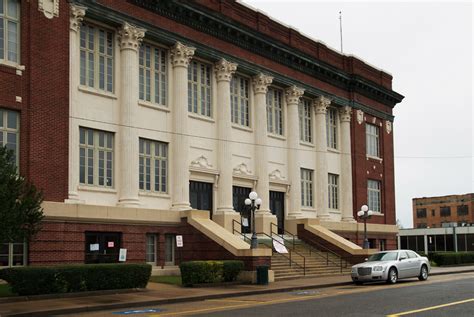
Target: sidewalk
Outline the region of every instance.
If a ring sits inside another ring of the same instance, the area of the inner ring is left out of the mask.
[[[147,289],[127,292],[128,293],[108,292],[92,295],[61,298],[36,299],[18,298],[0,298],[0,316],[48,316],[62,314],[134,307],[143,307],[147,306],[228,297],[278,292],[283,292],[306,289],[311,289],[350,284],[352,283],[349,275],[279,281],[265,285],[231,285],[215,287],[183,288],[179,286],[154,283],[149,283]],[[474,266],[468,266],[433,268],[430,275],[452,274],[468,272],[474,272]]]

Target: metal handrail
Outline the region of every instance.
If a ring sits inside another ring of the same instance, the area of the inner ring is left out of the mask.
[[[272,222],[270,223],[271,227],[270,233],[273,235],[274,234],[281,236],[281,237],[284,241],[288,241],[288,240],[284,238],[284,235],[285,233],[292,236],[292,241],[291,243],[293,247],[293,250],[295,250],[295,244],[296,246],[295,239],[295,235],[284,229],[282,229],[284,233],[284,234],[279,234],[278,231],[279,228],[278,227],[275,223]],[[277,231],[276,234],[273,230],[273,226],[277,227]]]
[[[244,238],[244,242],[247,238],[251,243],[251,239],[247,237],[246,236],[245,234],[240,231],[235,229],[235,223],[236,223],[241,226],[243,225],[238,221],[235,219],[233,219],[232,226],[232,232],[234,235],[236,231],[237,232]]]
[[[306,257],[296,251],[292,251],[290,250],[288,254],[290,255],[288,256],[287,256],[283,253],[278,253],[289,260],[289,265],[291,268],[292,263],[297,265],[298,266],[303,269],[303,274],[306,275]],[[297,262],[293,260],[292,259],[292,253],[294,253],[299,256],[303,258],[303,266]],[[275,241],[280,244],[284,246],[285,246],[284,243],[282,243],[271,236],[265,233],[259,233],[257,234],[266,236],[271,239],[272,242]],[[272,251],[273,253],[273,249],[272,247]]]

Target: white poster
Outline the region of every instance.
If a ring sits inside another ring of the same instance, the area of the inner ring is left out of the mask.
[[[176,246],[179,247],[183,247],[183,239],[182,235],[177,235],[176,238]]]
[[[90,251],[98,251],[99,249],[99,244],[90,244]]]
[[[246,218],[242,218],[242,226],[247,227],[249,226],[248,219]]]
[[[119,261],[121,262],[125,262],[126,260],[127,253],[127,249],[123,249],[121,248],[119,252]]]
[[[274,235],[273,246],[276,252],[281,253],[288,253],[288,251],[285,246],[283,238],[280,236],[275,236]]]

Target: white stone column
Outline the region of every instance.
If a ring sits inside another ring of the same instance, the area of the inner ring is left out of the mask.
[[[341,164],[340,187],[342,217],[342,221],[351,222],[355,222],[353,215],[352,169],[351,148],[351,133],[350,126],[352,109],[348,105],[340,109],[341,152]]]
[[[289,128],[287,129],[288,151],[288,171],[290,186],[288,218],[298,218],[302,216],[301,207],[301,180],[300,163],[298,159],[299,155],[298,149],[300,137],[299,134],[299,113],[298,109],[301,96],[304,94],[304,90],[295,86],[286,89],[287,113],[287,117],[288,119],[287,124]]]
[[[266,101],[266,94],[269,86],[272,82],[274,78],[261,73],[253,78],[254,98],[254,116],[253,120],[255,143],[255,172],[258,179],[256,187],[254,189],[262,200],[262,204],[257,212],[256,212],[255,223],[256,232],[263,232],[269,234],[270,232],[271,223],[277,223],[276,217],[270,213],[269,202],[269,181],[268,160],[267,137],[267,124]]]
[[[172,87],[173,105],[171,113],[172,115],[172,131],[173,131],[171,148],[172,160],[171,166],[172,186],[172,210],[187,210],[191,209],[189,201],[189,177],[190,177],[188,157],[189,148],[188,125],[188,95],[187,78],[188,66],[194,54],[195,48],[186,46],[178,41],[172,48],[170,54],[173,70],[173,83]]]
[[[81,203],[77,190],[79,183],[79,126],[76,121],[78,103],[79,69],[80,65],[79,42],[79,36],[80,26],[87,8],[81,6],[70,4],[70,35],[69,40],[70,44],[69,55],[70,62],[69,63],[69,120],[69,155],[68,166],[69,170],[68,175],[68,199],[66,199],[66,203]]]
[[[318,217],[324,220],[328,220],[330,216],[328,209],[328,175],[327,152],[326,112],[331,102],[331,100],[323,96],[321,96],[314,101],[315,109],[316,135],[316,185],[316,206]]]
[[[231,122],[230,88],[230,81],[237,68],[237,64],[229,62],[224,59],[222,59],[215,64],[215,70],[217,82],[217,106],[216,110],[217,116],[218,144],[217,149],[217,153],[219,173],[219,185],[217,191],[217,207],[216,212],[213,216],[213,220],[232,232],[233,224],[233,220],[240,220],[240,215],[233,210],[233,191],[232,187],[233,183],[233,178],[232,174],[233,170],[230,164],[232,160],[231,146],[230,142],[232,129]]]
[[[120,62],[120,70],[121,78],[117,81],[119,82],[120,102],[120,127],[118,133],[118,139],[120,151],[118,155],[120,159],[117,173],[119,181],[119,198],[118,205],[125,207],[135,207],[140,205],[138,196],[139,186],[139,156],[138,149],[139,143],[138,134],[134,126],[138,124],[136,119],[137,111],[137,104],[139,97],[139,83],[138,72],[139,68],[138,59],[138,48],[145,34],[145,30],[129,24],[126,21],[118,32],[121,55]]]

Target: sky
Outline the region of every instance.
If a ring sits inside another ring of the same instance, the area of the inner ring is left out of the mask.
[[[397,92],[405,96],[404,100],[394,108],[394,125],[396,213],[404,228],[412,228],[412,198],[470,193],[474,192],[474,161],[473,156],[474,138],[472,125],[474,120],[473,103],[473,5],[471,1],[358,1],[342,2],[336,1],[244,0],[243,2],[310,37],[323,42],[333,49],[340,50],[339,11],[342,11],[343,43],[344,54],[355,55],[368,63],[393,75],[392,87]]]

